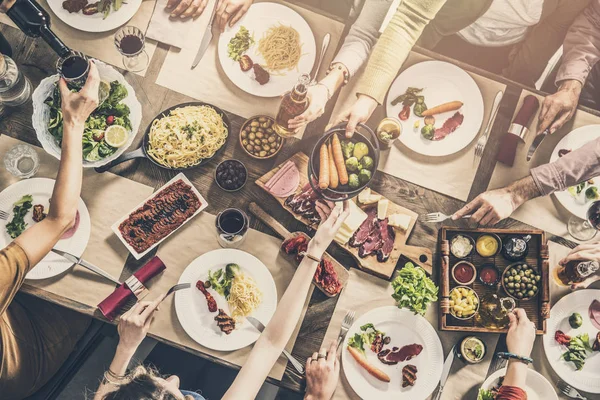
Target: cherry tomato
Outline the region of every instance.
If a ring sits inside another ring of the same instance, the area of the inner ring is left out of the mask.
[[[114,123],[115,117],[111,115],[112,116],[107,116],[106,121],[106,122],[108,125],[112,125]]]
[[[410,106],[406,104],[398,115],[399,119],[403,121],[407,120],[409,118],[410,114]]]

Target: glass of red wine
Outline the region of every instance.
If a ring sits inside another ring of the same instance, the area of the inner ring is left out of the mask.
[[[215,223],[217,230],[217,240],[221,247],[226,248],[237,248],[242,245],[246,237],[249,227],[249,220],[246,214],[241,210],[234,208],[230,208],[224,210],[218,214]]]
[[[569,220],[567,225],[568,231],[574,238],[580,241],[587,241],[594,238],[600,228],[600,200],[592,202],[588,209],[585,221],[573,215]]]
[[[144,70],[149,64],[149,57],[145,50],[145,35],[140,29],[134,26],[125,26],[118,30],[115,35],[115,40],[114,42],[117,49],[123,56],[123,64],[125,69],[132,72],[139,72]]]
[[[60,75],[64,78],[68,85],[70,87],[78,89],[82,88],[86,82],[89,71],[89,61],[86,55],[77,51],[71,51],[67,56],[58,60],[57,65],[57,69]]]

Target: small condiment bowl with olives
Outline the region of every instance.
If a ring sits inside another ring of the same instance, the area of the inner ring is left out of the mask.
[[[240,190],[247,182],[248,175],[246,167],[241,161],[233,159],[225,160],[218,164],[215,170],[215,181],[220,188],[225,191],[232,192]]]
[[[240,135],[239,140],[241,146],[247,154],[256,159],[267,159],[273,157],[280,151],[283,146],[283,139],[273,130],[274,118],[264,115],[259,115],[250,118],[244,122],[240,130]]]
[[[501,281],[504,291],[511,297],[517,300],[529,300],[535,297],[539,293],[541,286],[541,276],[534,268],[523,262],[517,262],[509,265],[503,272]]]

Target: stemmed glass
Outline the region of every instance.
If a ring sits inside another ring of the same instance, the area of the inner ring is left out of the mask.
[[[594,238],[600,228],[600,200],[593,202],[588,209],[585,220],[574,216],[570,218],[567,224],[568,232],[576,239],[582,241],[587,241]]]
[[[124,26],[116,32],[114,42],[117,49],[123,56],[122,61],[125,69],[131,72],[139,72],[144,70],[149,64],[149,57],[145,50],[145,35],[140,29],[134,26]]]

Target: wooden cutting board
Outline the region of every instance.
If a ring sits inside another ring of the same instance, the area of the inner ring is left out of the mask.
[[[427,248],[412,246],[406,244],[417,220],[418,214],[408,209],[390,201],[388,209],[388,215],[399,213],[411,216],[411,221],[408,228],[405,232],[401,230],[395,230],[396,235],[393,249],[388,260],[382,263],[378,261],[376,255],[372,255],[362,258],[358,255],[358,248],[351,247],[347,244],[341,247],[351,254],[356,260],[361,269],[378,276],[388,279],[390,279],[396,267],[397,262],[401,257],[405,257],[411,260],[414,264],[421,266],[430,276],[432,273],[432,251]],[[300,174],[300,183],[296,193],[300,192],[303,187],[308,184],[308,164],[309,160],[308,156],[300,152],[293,155],[290,160],[294,162]],[[294,213],[291,208],[285,205],[285,198],[282,198],[273,196],[282,206],[285,209],[297,219],[306,225],[316,229],[310,221],[303,217]],[[286,161],[265,174],[256,181],[256,184],[268,193],[270,193],[265,187],[266,182],[272,177]],[[372,191],[373,195],[378,193]],[[356,198],[351,201],[356,201]]]
[[[310,237],[303,232],[296,232],[292,233],[289,231],[272,216],[254,202],[249,203],[249,211],[270,227],[281,237],[285,240],[298,235],[304,236],[310,240]],[[337,274],[342,289],[346,286],[349,276],[348,270],[326,252],[323,256],[323,258],[331,262]],[[299,264],[293,256],[287,254],[280,248],[280,253],[295,265]],[[329,293],[313,280],[313,284],[327,296],[330,297],[336,297],[341,291],[337,294],[333,295]]]

